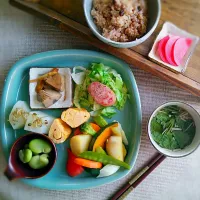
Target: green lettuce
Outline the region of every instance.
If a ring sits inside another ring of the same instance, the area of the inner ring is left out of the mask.
[[[120,74],[117,73],[117,71],[101,63],[92,63],[90,68],[85,71],[85,78],[82,84],[78,85],[76,84],[74,96],[74,105],[77,107],[85,107],[89,108],[94,111],[100,110],[101,108],[101,115],[110,118],[116,113],[114,107],[120,110],[124,107],[125,104],[128,97],[127,87],[126,86],[122,79]],[[106,85],[107,86],[115,93],[116,97],[116,102],[114,106],[113,104],[113,107],[104,107],[96,103],[90,95],[87,90],[88,86],[93,82],[95,82],[96,81]]]

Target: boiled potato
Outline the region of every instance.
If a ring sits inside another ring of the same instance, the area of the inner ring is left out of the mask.
[[[74,155],[78,156],[81,153],[88,150],[89,145],[92,138],[92,136],[91,135],[87,135],[81,134],[82,135],[77,135],[72,137],[70,141],[70,143],[71,151],[72,151]]]
[[[54,143],[59,144],[57,143],[62,143],[68,138],[72,131],[70,127],[63,121],[59,118],[58,118],[54,120],[51,126],[49,131],[49,135],[48,136],[52,139]]]
[[[67,123],[70,127],[75,128],[86,122],[90,118],[90,114],[86,109],[82,108],[70,108],[68,109],[62,113],[61,118],[63,121]]]
[[[114,135],[123,137],[122,138],[122,140],[125,145],[128,145],[128,141],[125,133],[122,128],[121,124],[118,122],[118,126],[116,127],[112,127],[113,136]]]
[[[106,144],[106,148],[107,154],[119,160],[124,161],[123,149],[122,138],[121,136],[110,136],[107,141]]]

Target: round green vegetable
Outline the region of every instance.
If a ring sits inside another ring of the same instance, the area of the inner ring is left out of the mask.
[[[34,139],[30,141],[29,146],[30,150],[34,153],[36,154],[45,153],[50,153],[52,149],[51,145],[46,141],[41,139]]]
[[[35,169],[39,169],[43,168],[48,165],[49,161],[48,158],[48,154],[43,154],[41,155],[37,155],[33,156],[29,163],[28,163],[31,168]]]
[[[24,163],[27,163],[31,160],[32,156],[32,151],[29,149],[24,149],[19,151],[19,156],[20,160]]]

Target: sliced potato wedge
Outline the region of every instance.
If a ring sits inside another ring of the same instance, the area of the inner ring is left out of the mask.
[[[90,135],[83,134],[74,136],[70,139],[70,143],[71,151],[72,151],[74,155],[78,156],[81,153],[88,150],[89,145],[92,138],[92,136]]]

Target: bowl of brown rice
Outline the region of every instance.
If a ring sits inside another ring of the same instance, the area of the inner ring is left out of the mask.
[[[160,18],[161,12],[161,4],[160,0],[84,0],[83,4],[85,17],[88,24],[94,35],[99,39],[105,43],[115,47],[122,48],[127,48],[139,45],[147,39],[153,33],[157,26]]]

